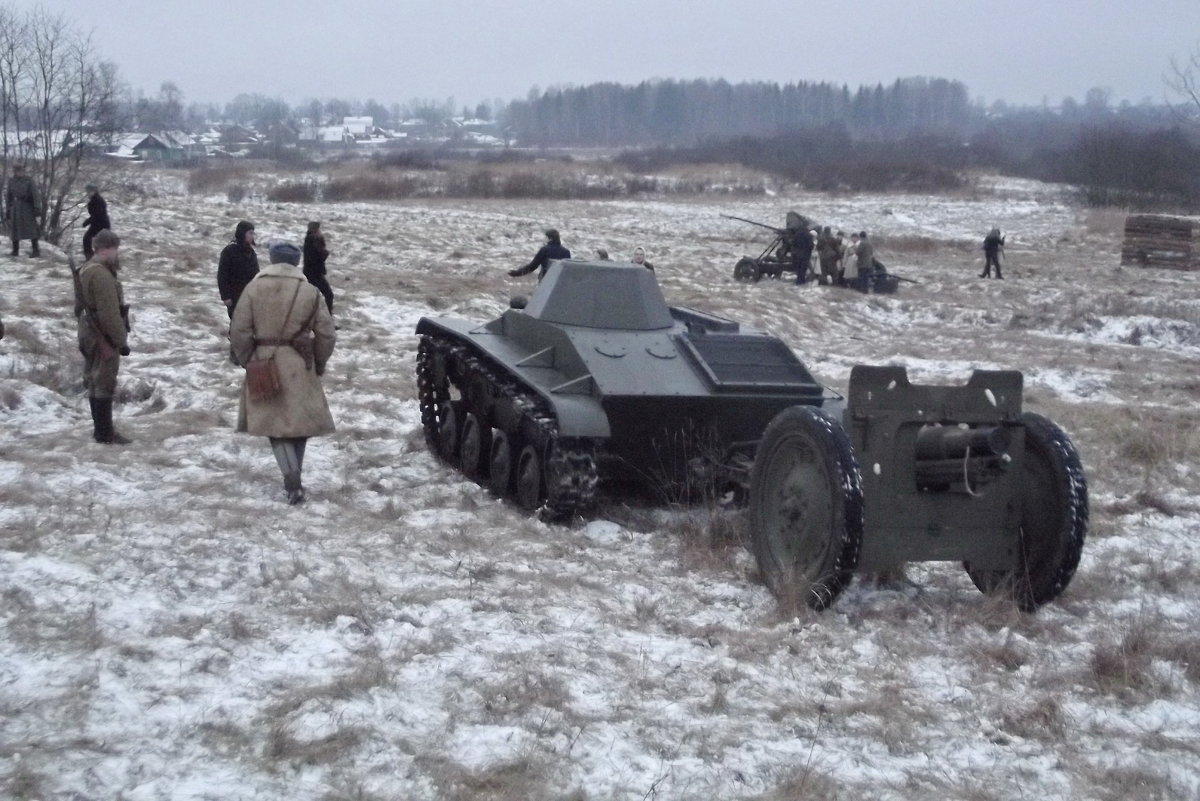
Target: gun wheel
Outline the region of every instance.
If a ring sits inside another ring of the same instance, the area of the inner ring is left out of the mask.
[[[736,281],[749,283],[759,281],[761,277],[761,270],[758,264],[754,259],[748,257],[744,257],[735,264],[733,275]]]
[[[1058,597],[1067,587],[1078,565],[1086,535],[1088,519],[1087,483],[1079,456],[1067,434],[1049,419],[1033,413],[1026,413],[1021,417],[1025,428],[1025,447],[1022,483],[1022,515],[1020,528],[1018,569],[1008,571],[973,570],[968,562],[964,565],[972,581],[985,594],[1009,594],[1023,611],[1030,612]]]
[[[783,604],[794,605],[803,602],[818,610],[829,607],[849,581],[857,561],[863,533],[861,480],[850,440],[835,418],[818,409],[796,405],[778,414],[767,427],[756,454],[750,480],[750,515],[755,556],[767,585]]]

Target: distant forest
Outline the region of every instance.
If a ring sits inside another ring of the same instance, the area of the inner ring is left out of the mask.
[[[722,80],[666,81],[644,82],[634,86],[606,83],[547,91],[529,100],[510,103],[505,116],[516,140],[528,145],[604,146],[693,145],[703,140],[744,136],[771,136],[800,129],[839,124],[858,137],[894,137],[913,131],[965,129],[973,115],[965,84],[942,79],[910,78],[895,81],[891,86],[862,87],[852,92],[847,86],[828,83],[729,83]]]

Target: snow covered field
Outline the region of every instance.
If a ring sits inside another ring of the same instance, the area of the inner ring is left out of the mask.
[[[91,443],[64,254],[2,261],[0,357],[0,797],[49,801],[493,799],[1192,799],[1200,797],[1200,572],[1195,556],[1200,510],[1200,309],[1196,275],[1119,268],[1120,218],[1075,209],[1057,187],[995,179],[952,197],[791,195],[595,202],[437,201],[309,206],[186,194],[186,173],[126,169],[107,191],[135,321],[116,422],[136,443],[123,449]],[[901,363],[918,382],[963,382],[973,367],[1017,367],[1026,373],[1026,407],[1051,417],[1073,435],[1091,480],[1092,528],[1076,578],[1061,600],[1028,617],[978,593],[957,564],[920,565],[909,571],[919,587],[897,592],[857,581],[827,613],[783,616],[758,578],[752,556],[705,510],[606,504],[593,520],[568,527],[542,524],[459,477],[425,452],[415,397],[413,325],[431,312],[490,319],[533,283],[503,273],[529,259],[550,224],[578,256],[603,246],[618,260],[645,245],[668,300],[744,321],[784,338],[824,382],[843,391],[853,363]],[[309,444],[306,507],[287,507],[267,442],[233,433],[241,372],[227,361],[226,315],[214,288],[217,255],[240,218],[254,220],[260,240],[301,240],[309,218],[325,223],[340,340],[325,380],[339,433]],[[723,212],[780,225],[788,208],[877,238],[878,256],[895,272],[920,281],[889,297],[768,281],[747,287],[731,280],[734,261],[763,247],[762,230],[719,217]],[[1006,281],[978,281],[981,238],[993,224],[1008,232]]]

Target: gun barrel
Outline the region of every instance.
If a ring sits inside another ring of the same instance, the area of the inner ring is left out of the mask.
[[[774,226],[752,220],[731,215],[721,214],[720,216],[727,219],[735,220],[747,223],[774,231],[777,233],[782,233],[784,229]]]
[[[964,428],[945,426],[927,426],[918,431],[915,448],[915,457],[918,462],[951,459],[961,459],[967,456],[968,452],[974,457],[1000,456],[1007,452],[1011,441],[1010,431],[1002,426],[981,426],[973,428]]]

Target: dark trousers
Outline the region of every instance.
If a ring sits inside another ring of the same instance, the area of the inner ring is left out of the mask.
[[[12,245],[11,255],[15,257],[19,254],[19,239],[11,239]],[[31,253],[34,256],[39,255],[39,241],[36,237],[31,240],[32,244]]]
[[[94,237],[99,231],[100,229],[93,230],[89,227],[85,232],[83,236],[82,245],[85,259],[90,260],[94,254],[94,250],[92,246],[92,241]]]
[[[985,253],[985,270],[981,277],[990,277],[991,273],[991,269],[994,264],[997,277],[1002,279],[1000,261],[997,253]]]
[[[308,276],[308,280],[312,285],[318,289],[324,298],[330,315],[333,313],[333,302],[334,298],[332,289],[325,275],[319,276]]]

